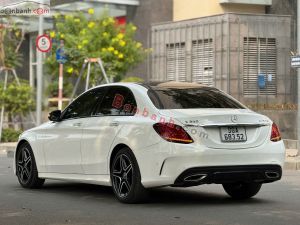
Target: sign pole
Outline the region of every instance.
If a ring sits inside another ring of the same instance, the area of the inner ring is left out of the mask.
[[[58,91],[58,109],[61,110],[62,110],[63,96],[63,64],[61,61],[59,64],[59,74]],[[60,48],[63,49],[64,47],[64,41],[62,40],[60,40]]]

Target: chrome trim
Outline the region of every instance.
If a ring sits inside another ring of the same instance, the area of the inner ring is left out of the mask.
[[[256,127],[269,126],[272,124],[268,123],[263,123],[259,124],[251,123],[218,123],[214,124],[184,124],[184,126],[193,127],[213,127],[230,126],[239,126]]]
[[[194,175],[190,175],[184,178],[184,181],[191,182],[197,182],[202,180],[206,178],[207,176],[207,174],[192,174]],[[200,178],[192,179],[192,178],[194,177],[198,177]]]
[[[277,172],[272,171],[268,171],[266,172],[265,173],[266,177],[270,179],[276,179],[280,177],[279,173]]]

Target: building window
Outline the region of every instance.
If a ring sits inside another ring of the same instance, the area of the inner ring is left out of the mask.
[[[277,60],[276,45],[276,38],[256,38],[250,37],[248,38],[244,38],[244,46],[243,58],[244,62],[243,67],[243,91],[244,95],[276,95],[277,91],[276,80],[276,69],[277,65],[276,60]]]
[[[192,42],[192,80],[195,82],[201,83],[209,86],[213,86],[214,85],[213,72],[213,43],[212,39],[205,39],[201,40],[197,40]]]
[[[167,73],[167,80],[170,81],[186,81],[186,62],[185,47],[185,43],[175,43],[173,44],[168,44],[166,45],[167,61],[167,69],[166,67]]]

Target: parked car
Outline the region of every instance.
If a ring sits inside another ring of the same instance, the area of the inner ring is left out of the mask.
[[[116,196],[121,202],[130,203],[138,202],[146,198],[148,189],[165,186],[184,187],[206,184],[222,184],[226,192],[233,198],[246,199],[256,195],[263,184],[273,182],[281,179],[285,155],[285,148],[277,126],[267,117],[252,111],[229,95],[215,88],[195,83],[168,82],[152,84],[128,83],[115,83],[97,86],[83,93],[61,112],[57,110],[50,113],[48,122],[25,132],[20,136],[15,155],[15,172],[21,185],[25,188],[40,188],[46,179],[66,180],[112,186]]]

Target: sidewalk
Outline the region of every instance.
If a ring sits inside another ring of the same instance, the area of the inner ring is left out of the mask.
[[[0,150],[0,157],[6,157],[7,155],[7,154],[6,150]]]
[[[0,157],[5,157],[5,156],[9,157],[13,157],[14,156],[14,152],[17,144],[16,142],[12,142],[10,143],[0,143]]]
[[[286,159],[284,168],[290,170],[300,170],[300,154],[298,150],[296,149],[286,149]]]
[[[286,152],[286,159],[284,167],[284,169],[289,170],[300,170],[300,152],[296,149],[287,149]],[[14,156],[14,154],[17,143],[1,143],[0,146],[0,157],[6,157],[13,158]]]

